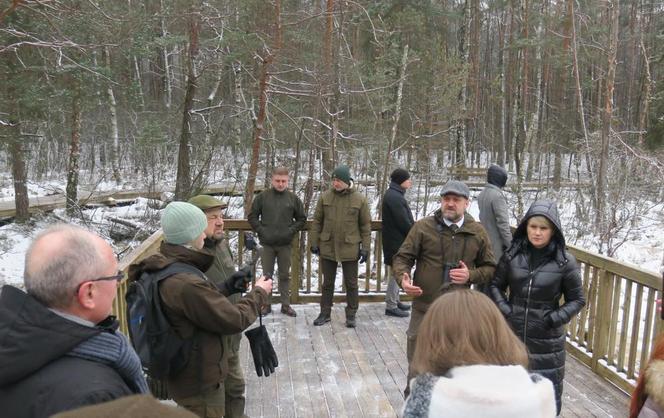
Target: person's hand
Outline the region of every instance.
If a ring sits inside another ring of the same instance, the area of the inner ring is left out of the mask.
[[[229,278],[225,280],[224,285],[229,295],[246,291],[248,285],[251,280],[252,275],[251,270],[246,268],[242,268],[231,275]]]
[[[407,295],[414,296],[418,296],[422,295],[423,292],[421,288],[412,284],[411,281],[410,277],[408,273],[403,273],[402,278],[401,286]]]
[[[257,245],[258,245],[252,233],[245,233],[245,237],[244,244],[246,249],[251,251],[252,250],[256,249]]]
[[[256,281],[254,286],[262,288],[266,293],[270,294],[272,290],[273,283],[271,277],[263,276],[257,280]]]
[[[459,262],[460,267],[455,269],[450,270],[449,276],[452,283],[457,284],[465,284],[468,282],[470,275],[469,270],[465,263],[461,259]]]
[[[320,248],[317,246],[312,246],[310,249],[311,253],[318,256],[320,253]]]
[[[360,249],[359,252],[359,263],[361,264],[365,263],[368,257],[368,251],[364,249]]]

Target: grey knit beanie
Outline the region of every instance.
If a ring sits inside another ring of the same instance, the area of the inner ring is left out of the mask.
[[[207,227],[207,219],[203,211],[194,205],[186,202],[175,201],[168,204],[163,211],[161,215],[161,226],[163,230],[165,241],[172,244],[180,245],[185,244],[197,238]]]

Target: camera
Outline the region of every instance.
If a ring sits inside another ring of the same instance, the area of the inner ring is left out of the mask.
[[[443,272],[442,276],[443,284],[446,284],[450,282],[450,278],[449,276],[450,270],[459,268],[462,266],[457,262],[445,262],[443,266]]]

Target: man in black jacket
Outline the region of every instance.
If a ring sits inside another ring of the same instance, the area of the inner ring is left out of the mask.
[[[384,262],[387,266],[388,285],[385,298],[386,306],[385,315],[400,317],[407,317],[410,306],[399,301],[399,287],[393,275],[392,267],[392,258],[397,252],[415,221],[404,195],[412,185],[410,174],[406,169],[398,168],[391,173],[391,182],[384,196],[382,206],[382,216],[383,230],[382,228]]]
[[[26,253],[24,280],[27,293],[8,285],[3,287],[0,296],[0,403],[3,416],[16,418],[27,417],[43,417],[82,406],[95,404],[138,393],[147,393],[148,389],[138,357],[125,336],[116,331],[118,324],[111,313],[118,283],[124,276],[119,270],[112,248],[100,237],[77,227],[61,225],[50,228],[37,237]]]
[[[278,265],[278,285],[281,302],[281,312],[294,318],[297,314],[290,305],[289,285],[291,257],[291,243],[296,233],[303,228],[306,218],[302,201],[292,192],[288,190],[289,174],[288,169],[284,167],[278,167],[273,170],[271,180],[271,188],[260,193],[253,201],[248,220],[252,228],[258,235],[263,248],[262,263],[263,274],[272,278],[274,271],[275,259]],[[271,312],[271,299],[262,312],[264,315]]]

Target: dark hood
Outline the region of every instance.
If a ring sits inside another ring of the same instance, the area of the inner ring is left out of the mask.
[[[164,241],[161,244],[159,252],[148,257],[135,264],[130,265],[128,271],[128,278],[135,281],[145,271],[159,271],[178,261],[191,265],[203,272],[208,271],[214,261],[214,257],[206,252],[198,251],[179,245],[169,244]]]
[[[102,331],[98,328],[93,328],[71,321],[60,316],[51,311],[31,296],[21,290],[9,285],[1,288],[0,299],[0,387],[11,384],[24,378],[40,369],[51,362],[62,357],[82,342]]]
[[[494,164],[492,164],[489,168],[487,172],[487,182],[496,186],[502,189],[506,184],[508,177],[508,173],[504,168]]]
[[[524,217],[519,224],[513,236],[513,242],[510,251],[513,255],[518,248],[523,248],[528,244],[527,235],[527,223],[530,218],[534,216],[542,216],[546,218],[553,224],[555,229],[550,246],[555,247],[556,257],[559,262],[564,262],[565,259],[564,252],[566,245],[565,239],[562,231],[556,202],[546,199],[536,201],[532,204]]]

